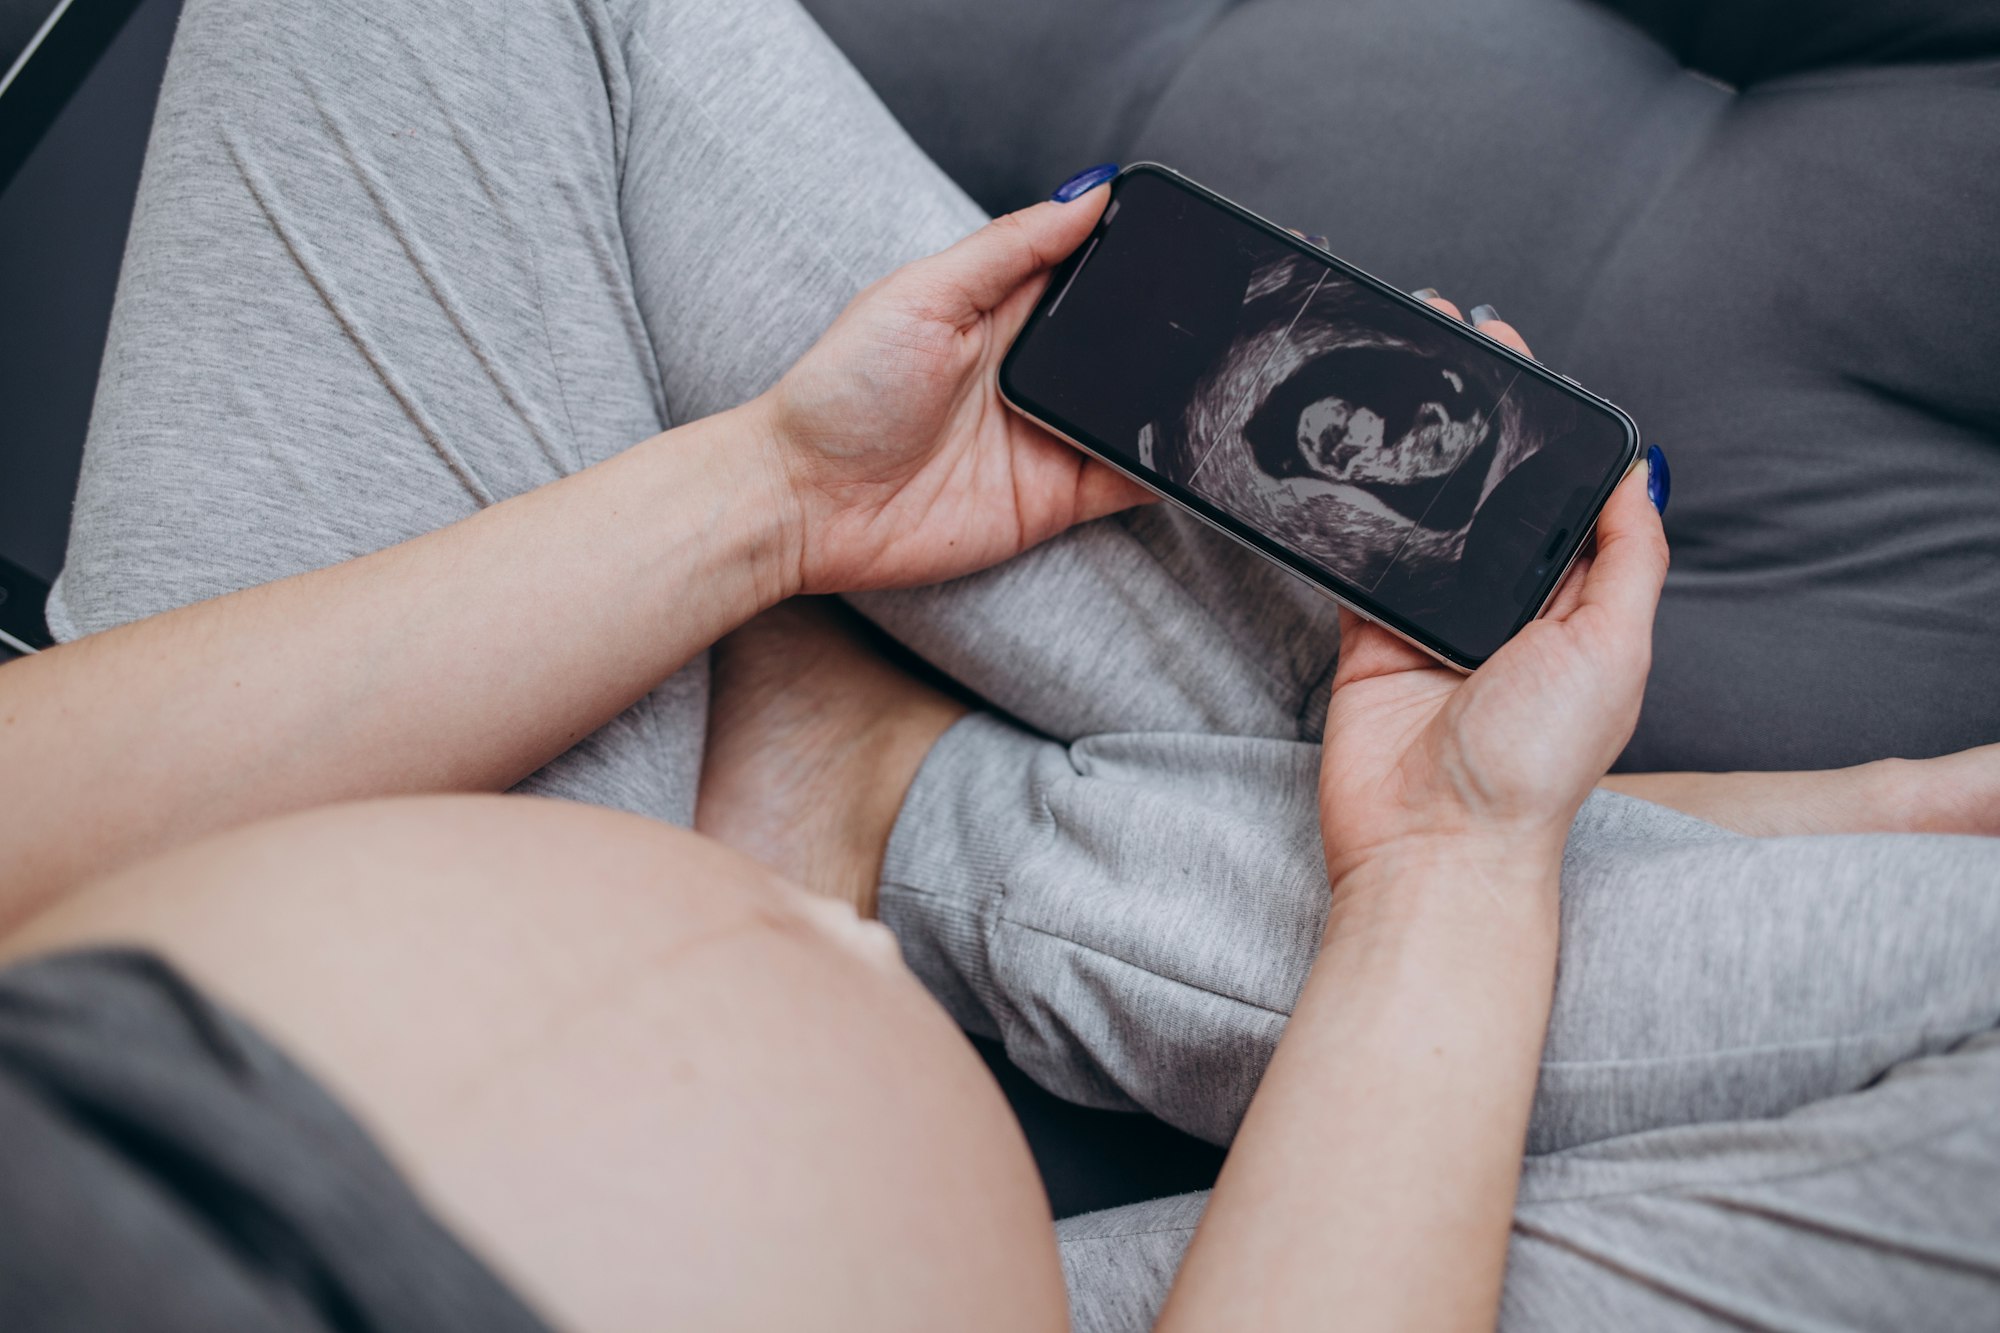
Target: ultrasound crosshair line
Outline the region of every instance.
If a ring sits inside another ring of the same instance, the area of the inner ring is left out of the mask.
[[[1454,463],[1443,486],[1439,487],[1417,518],[1416,524],[1407,532],[1375,581],[1368,586],[1368,591],[1374,592],[1394,570],[1410,543],[1425,526],[1425,520],[1446,493],[1459,472],[1471,458],[1477,454],[1477,450],[1470,450]],[[1506,404],[1521,376],[1518,368],[1495,403],[1489,429],[1500,429],[1501,410]]]
[[[1282,335],[1276,339],[1256,375],[1249,377],[1246,385],[1253,386],[1261,381],[1262,373],[1288,344],[1293,330],[1330,274],[1331,269],[1323,269],[1318,279],[1304,296]],[[1228,419],[1227,428],[1216,433],[1211,444],[1188,475],[1187,485],[1191,486],[1217,450],[1239,426],[1251,409],[1255,387],[1246,387],[1239,403],[1237,416]]]

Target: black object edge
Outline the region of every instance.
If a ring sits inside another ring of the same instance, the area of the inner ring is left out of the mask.
[[[0,661],[9,652],[34,652],[53,646],[54,641],[46,623],[45,609],[49,586],[20,566],[0,556]]]
[[[0,93],[0,191],[4,191],[104,51],[139,6],[142,0],[71,0],[55,19],[38,46],[31,49],[11,82]]]

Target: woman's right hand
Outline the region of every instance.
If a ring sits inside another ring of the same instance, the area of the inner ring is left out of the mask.
[[[1330,876],[1336,886],[1368,862],[1443,854],[1454,860],[1528,857],[1552,871],[1577,809],[1631,737],[1649,669],[1652,625],[1668,563],[1668,549],[1657,511],[1648,497],[1648,463],[1642,463],[1617,488],[1599,520],[1594,554],[1580,558],[1543,617],[1533,622],[1469,677],[1442,666],[1384,629],[1343,610],[1340,653],[1325,735],[1320,796]]]
[[[1052,200],[1003,216],[941,253],[910,263],[864,290],[776,386],[757,401],[784,529],[790,592],[835,592],[945,581],[1007,559],[1071,526],[1151,499],[1148,492],[1116,471],[1061,442],[1007,407],[997,388],[997,368],[1047,285],[1050,271],[1088,237],[1107,204],[1109,164],[1069,182]]]

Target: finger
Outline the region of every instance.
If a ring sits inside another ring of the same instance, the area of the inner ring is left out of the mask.
[[[1087,521],[1158,500],[1158,496],[1123,473],[1095,459],[1080,458],[1081,466],[1078,477],[1076,506],[1078,523]]]
[[[1481,311],[1491,311],[1491,306],[1481,306],[1474,309],[1474,327],[1487,336],[1531,357],[1532,353],[1523,336],[1509,323],[1496,317],[1477,319]]]
[[[1475,307],[1469,319],[1454,302],[1440,296],[1433,288],[1424,288],[1411,293],[1433,307],[1463,322],[1471,323],[1483,333],[1529,356],[1533,355],[1523,336],[1508,322],[1498,319],[1491,306],[1483,305]]]
[[[1586,554],[1580,554],[1573,563],[1543,612],[1543,618],[1554,621],[1564,620],[1581,604],[1582,594],[1591,564],[1591,558]]]
[[[1457,320],[1464,321],[1463,313],[1455,303],[1441,296],[1432,288],[1422,288],[1412,293],[1427,304]]]
[[[999,217],[951,247],[911,266],[912,273],[936,282],[955,299],[955,309],[938,313],[964,322],[989,312],[1025,283],[1066,258],[1091,233],[1109,200],[1110,190],[1102,184],[1070,203],[1045,202]]]
[[[1051,274],[1046,270],[1031,277],[991,309],[985,316],[993,333],[992,353],[995,365],[1030,319],[1049,283]],[[979,315],[966,316],[960,313],[953,321],[963,326]]]
[[[1393,634],[1342,605],[1338,608],[1341,639],[1333,686],[1335,692],[1355,682],[1413,670],[1427,669],[1436,665],[1431,659]]]
[[[1648,470],[1643,461],[1618,486],[1600,516],[1596,531],[1596,547],[1587,578],[1580,589],[1579,606],[1603,608],[1621,635],[1643,636],[1647,643],[1669,562],[1668,548],[1659,514],[1647,494]]]

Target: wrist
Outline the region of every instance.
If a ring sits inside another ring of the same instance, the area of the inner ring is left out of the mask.
[[[729,452],[735,520],[763,608],[805,591],[807,528],[805,507],[791,467],[792,445],[767,393],[715,418],[728,424],[720,439]]]
[[[1509,830],[1402,838],[1337,862],[1330,857],[1332,904],[1327,929],[1398,927],[1441,917],[1483,931],[1517,925],[1538,932],[1552,925],[1558,900],[1562,843],[1537,833]]]
[[[676,583],[661,593],[683,599],[691,593],[685,582],[690,568],[699,574],[701,595],[725,605],[737,624],[800,591],[801,548],[799,506],[784,469],[782,446],[764,407],[756,400],[653,436],[607,465],[617,471],[604,477],[616,494],[611,515],[634,510],[649,517],[641,527],[653,548],[632,553],[636,569],[643,571],[656,565]]]

